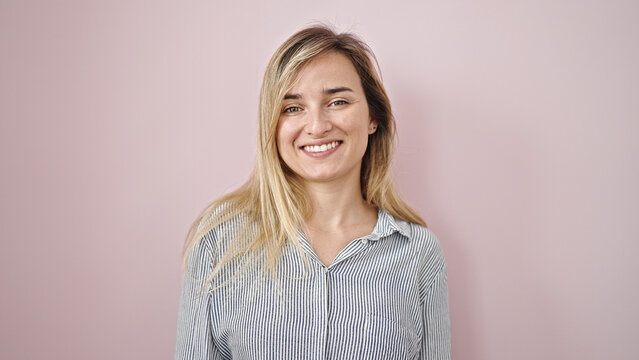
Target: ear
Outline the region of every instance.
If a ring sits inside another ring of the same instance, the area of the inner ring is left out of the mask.
[[[378,126],[378,121],[371,117],[370,118],[368,126],[368,134],[370,135],[376,132],[376,130]]]

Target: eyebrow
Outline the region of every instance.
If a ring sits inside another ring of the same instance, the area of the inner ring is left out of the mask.
[[[345,87],[337,87],[335,88],[325,89],[324,88],[323,93],[329,95],[338,93],[343,92],[354,92],[351,88]],[[284,96],[284,100],[291,99],[300,99],[302,98],[301,94],[287,94]]]

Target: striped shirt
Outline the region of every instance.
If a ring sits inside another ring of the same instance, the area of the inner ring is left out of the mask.
[[[291,244],[284,245],[276,276],[259,276],[260,268],[246,270],[244,275],[217,289],[203,288],[203,281],[211,272],[213,263],[219,260],[226,245],[220,239],[239,226],[232,221],[212,229],[193,248],[183,280],[178,319],[175,359],[450,359],[450,325],[448,307],[446,264],[438,241],[432,232],[421,226],[396,219],[383,210],[379,210],[377,223],[372,233],[352,241],[340,252],[328,267],[321,262],[302,232],[298,238],[305,257]]]

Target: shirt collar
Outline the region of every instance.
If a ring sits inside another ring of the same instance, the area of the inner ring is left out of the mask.
[[[411,237],[411,231],[410,224],[404,221],[395,218],[387,212],[380,208],[378,211],[378,219],[374,229],[370,236],[370,240],[379,240],[380,238],[388,236],[396,232],[398,232],[409,240]]]
[[[384,210],[380,208],[378,210],[378,217],[377,222],[371,234],[366,236],[367,240],[375,241],[393,234],[393,233],[398,232],[409,241],[412,237],[412,233],[410,224],[404,221],[397,219]],[[306,241],[306,237],[302,230],[298,228],[298,236],[305,240],[303,242],[310,250],[310,246]]]

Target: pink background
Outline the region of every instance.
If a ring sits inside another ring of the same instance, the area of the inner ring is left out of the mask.
[[[180,281],[180,250],[188,225],[209,201],[241,184],[248,177],[253,161],[258,88],[269,56],[287,36],[316,19],[361,34],[378,56],[400,129],[395,174],[400,189],[421,212],[441,241],[448,260],[454,359],[635,359],[639,350],[638,229],[639,185],[639,4],[629,1],[430,1],[411,4],[395,1],[272,1],[268,2],[158,1],[5,1],[0,2],[0,270],[0,359],[167,359],[173,356]]]

